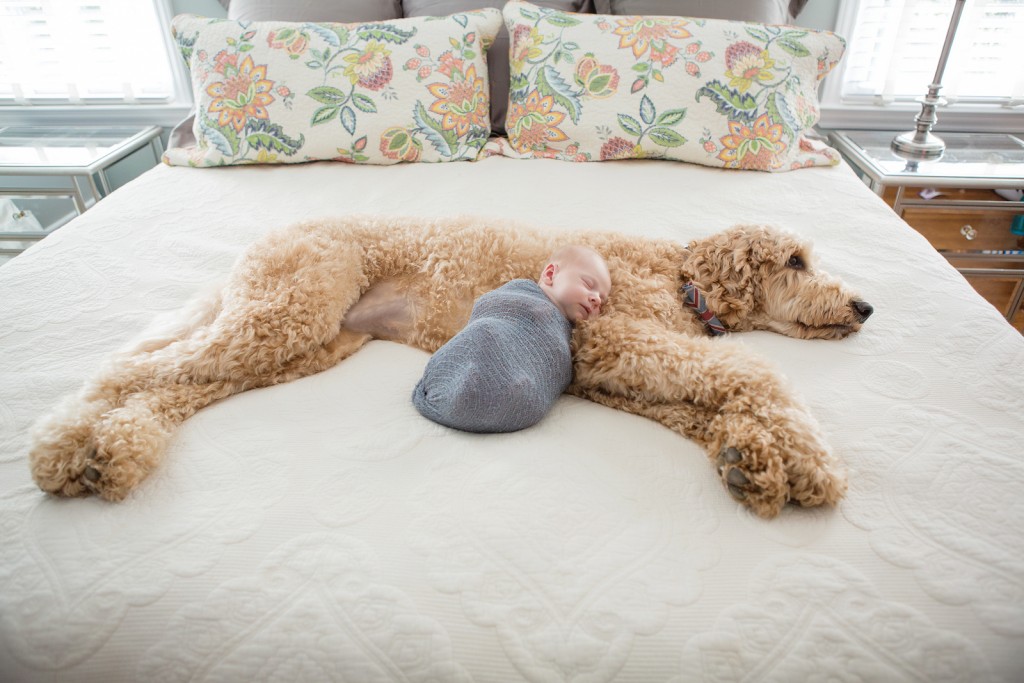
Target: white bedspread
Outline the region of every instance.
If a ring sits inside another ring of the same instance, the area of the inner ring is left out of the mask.
[[[1020,681],[1024,659],[1024,340],[921,238],[843,167],[778,174],[732,172],[666,162],[569,163],[491,158],[475,163],[356,167],[338,164],[196,170],[160,167],[129,184],[0,271],[0,680],[7,681],[561,681]],[[294,383],[238,395],[201,411],[179,430],[164,465],[123,504],[47,497],[31,483],[26,455],[30,423],[148,323],[223,277],[242,248],[267,231],[301,219],[353,212],[510,217],[560,230],[590,227],[685,240],[743,222],[771,222],[813,239],[821,265],[858,288],[877,311],[860,334],[840,342],[799,341],[764,332],[736,337],[775,361],[812,407],[851,473],[849,497],[836,509],[787,509],[776,521],[762,521],[732,502],[697,446],[657,424],[566,396],[538,427],[505,436],[456,433],[421,419],[408,400],[428,354],[377,341],[331,370]]]

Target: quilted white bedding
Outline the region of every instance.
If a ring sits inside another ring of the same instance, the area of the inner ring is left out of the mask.
[[[198,170],[160,167],[140,177],[0,271],[0,681],[510,681],[596,683],[607,681],[1020,681],[1024,665],[1024,341],[952,268],[843,166],[777,174],[733,172],[667,162],[570,163],[489,158],[480,162],[366,167],[331,164]],[[198,412],[176,434],[164,465],[123,504],[48,497],[32,485],[26,458],[29,425],[148,323],[224,277],[241,250],[263,233],[297,220],[353,212],[440,216],[470,213],[518,219],[555,230],[590,228],[688,240],[742,222],[771,222],[813,239],[821,265],[858,288],[877,311],[860,334],[842,341],[799,341],[764,332],[736,336],[753,350],[774,360],[812,407],[850,473],[850,494],[837,509],[788,509],[774,521],[759,520],[732,501],[698,447],[655,423],[566,396],[538,427],[504,436],[453,432],[420,418],[408,400],[428,354],[392,343],[374,342],[330,371],[290,384],[241,394]]]

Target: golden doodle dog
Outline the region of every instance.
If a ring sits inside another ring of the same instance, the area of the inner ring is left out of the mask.
[[[595,402],[654,419],[702,445],[729,492],[759,515],[770,519],[789,501],[804,506],[836,503],[847,489],[843,469],[830,452],[811,413],[768,364],[731,340],[711,337],[702,318],[719,321],[728,331],[770,330],[801,339],[839,339],[858,330],[873,309],[838,280],[816,269],[808,245],[791,235],[764,226],[739,226],[687,244],[608,233],[551,234],[474,218],[436,220],[354,217],[296,225],[263,237],[240,256],[224,288],[182,313],[179,325],[112,357],[99,374],[37,424],[30,454],[31,473],[42,490],[67,497],[92,493],[113,501],[124,499],[160,462],[175,427],[205,405],[239,392],[293,380],[331,367],[374,338],[390,339],[434,352],[465,325],[475,298],[515,278],[535,278],[547,256],[563,243],[587,244],[605,256],[614,288],[602,316],[578,324],[574,331],[574,379],[569,392]],[[707,305],[703,316],[685,303]]]

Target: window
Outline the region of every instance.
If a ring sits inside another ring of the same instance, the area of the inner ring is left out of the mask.
[[[913,117],[921,108],[915,100],[925,95],[934,75],[955,4],[954,0],[841,0],[835,31],[848,39],[848,49],[837,70],[825,81],[822,102],[821,128],[862,128],[905,130],[913,126]],[[1020,46],[1024,45],[1024,0],[967,0],[942,79],[941,95],[949,102],[938,109],[939,130],[1024,133],[1024,72],[1019,67]]]
[[[934,76],[955,3],[951,0],[856,0],[843,3],[836,31],[850,40],[843,67],[825,98],[844,105],[870,105],[883,107],[909,103],[924,95]],[[962,14],[942,80],[941,94],[951,105],[984,105],[1007,108],[1024,106],[1024,69],[1020,68],[1022,47],[1024,43],[1024,0],[968,0]]]
[[[179,86],[172,68],[163,7],[159,0],[0,0],[0,104],[27,105],[154,104],[174,101]]]

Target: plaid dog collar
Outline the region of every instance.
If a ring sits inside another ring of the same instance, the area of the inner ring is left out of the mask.
[[[709,332],[713,336],[718,336],[726,333],[726,328],[712,311],[708,309],[707,303],[705,297],[692,281],[683,285],[682,289],[685,304],[694,309],[699,318],[703,321]]]

